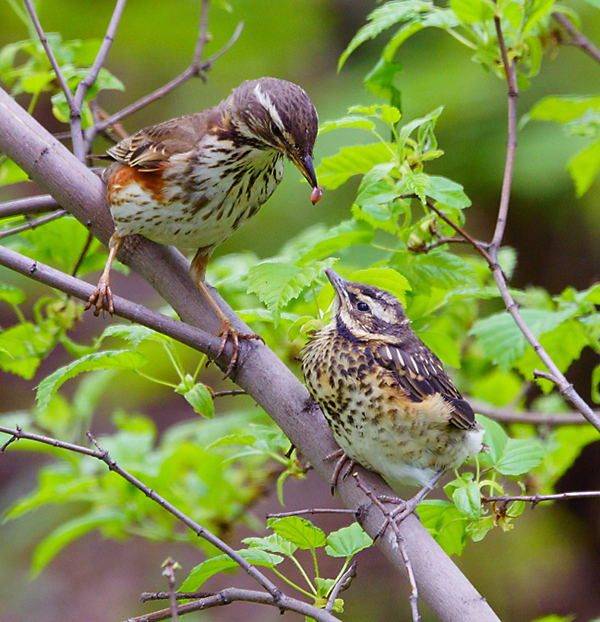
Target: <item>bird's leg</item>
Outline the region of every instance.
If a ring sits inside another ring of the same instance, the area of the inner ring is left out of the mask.
[[[234,328],[230,320],[225,314],[214,299],[205,281],[205,274],[208,261],[212,253],[212,249],[202,248],[198,250],[191,263],[190,270],[191,277],[205,297],[213,309],[220,321],[220,326],[216,336],[221,336],[221,341],[219,349],[215,357],[217,360],[222,353],[229,337],[231,337],[233,342],[233,352],[225,374],[225,378],[229,377],[233,370],[237,362],[239,353],[239,339],[256,339],[265,342],[260,336],[254,333],[243,333]]]
[[[114,311],[113,295],[110,286],[110,271],[115,257],[122,247],[127,236],[120,237],[115,230],[110,239],[108,247],[109,252],[106,264],[97,286],[90,296],[85,307],[85,311],[94,306],[94,315],[98,316],[103,307],[104,301],[106,298],[107,308],[108,312],[112,315]]]
[[[326,456],[324,460],[338,459],[337,460],[330,482],[330,486],[332,497],[335,493],[335,490],[339,482],[344,480],[348,475],[354,466],[356,461],[347,456],[343,449],[341,448]],[[346,472],[342,475],[342,471],[346,466]]]

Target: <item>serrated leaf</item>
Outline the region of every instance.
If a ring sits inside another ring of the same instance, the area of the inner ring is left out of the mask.
[[[119,510],[101,510],[88,513],[84,515],[70,520],[62,524],[43,540],[34,553],[32,563],[32,573],[35,577],[58,552],[73,540],[94,529],[105,526],[110,523],[115,522],[121,522],[125,519],[123,512]]]
[[[361,282],[378,287],[390,292],[399,299],[402,304],[406,305],[406,292],[411,290],[411,286],[405,277],[392,268],[372,268],[370,269],[360,270],[352,273],[349,280]]]
[[[127,369],[134,370],[146,364],[147,360],[145,356],[138,352],[133,352],[126,350],[110,350],[87,355],[59,369],[42,381],[37,388],[36,401],[41,412],[45,409],[55,391],[66,381],[84,372],[99,369]]]
[[[495,467],[499,472],[505,475],[517,476],[528,472],[539,465],[544,458],[545,452],[542,446],[535,441],[528,439],[517,439],[509,438],[505,448],[500,458]]]
[[[289,301],[299,296],[302,291],[318,279],[324,268],[333,264],[333,260],[314,262],[301,267],[291,263],[283,262],[265,262],[251,268],[249,275],[249,283],[248,292],[256,294],[259,298],[272,312],[277,321],[280,310],[287,305]]]
[[[341,56],[338,65],[338,71],[340,70],[348,57],[354,50],[367,40],[372,39],[388,28],[397,23],[408,19],[429,8],[432,3],[406,0],[400,0],[387,3],[371,12],[367,17],[368,23],[359,30],[353,38]]]
[[[365,228],[361,229],[342,233],[324,240],[315,244],[312,249],[300,258],[296,263],[301,266],[305,265],[312,261],[322,259],[343,249],[358,245],[368,245],[372,240],[374,236],[374,230]]]
[[[312,549],[326,545],[326,538],[324,532],[315,526],[309,521],[300,517],[294,516],[289,517],[277,518],[272,518],[268,520],[268,525],[273,531],[284,539],[294,544],[301,549]]]
[[[206,560],[194,568],[190,574],[180,587],[180,591],[187,592],[195,591],[208,579],[221,571],[239,568],[239,564],[227,555],[221,555]],[[272,567],[282,562],[283,557],[269,553],[258,548],[249,548],[238,552],[244,559],[253,565]]]
[[[347,181],[351,176],[368,173],[375,165],[389,162],[394,155],[394,146],[378,143],[373,144],[342,147],[337,154],[322,159],[316,171],[317,178],[322,186],[332,190],[337,188]]]
[[[525,354],[528,343],[523,334],[508,312],[501,312],[479,320],[474,325],[468,333],[476,336],[485,356],[497,365],[503,372],[507,372],[515,362]],[[536,338],[556,328],[575,313],[575,309],[568,309],[560,311],[553,311],[542,309],[522,309],[521,316]]]
[[[364,531],[358,523],[354,523],[349,526],[330,533],[327,537],[327,545],[324,550],[329,556],[350,558],[360,551],[371,546],[374,542]]]
[[[99,343],[107,337],[117,337],[125,340],[136,348],[144,341],[149,340],[167,342],[171,339],[147,327],[136,324],[111,324],[105,328],[99,340]]]
[[[250,548],[255,547],[274,553],[282,554],[290,557],[298,548],[295,544],[283,538],[275,533],[263,538],[253,537],[246,538],[241,541],[245,544],[248,544]]]
[[[441,176],[429,176],[429,186],[426,192],[432,198],[436,201],[450,208],[463,209],[470,206],[471,202],[465,193],[463,186],[451,180]]]

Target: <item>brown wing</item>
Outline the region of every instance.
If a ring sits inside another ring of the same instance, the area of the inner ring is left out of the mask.
[[[376,354],[383,365],[392,371],[401,386],[412,401],[419,402],[434,394],[441,394],[453,407],[450,422],[457,427],[463,429],[471,429],[475,424],[475,415],[469,403],[463,399],[460,393],[444,370],[440,360],[424,347],[409,354],[408,352],[396,346],[384,345],[379,348]]]
[[[146,171],[158,170],[164,167],[170,158],[174,155],[191,151],[205,134],[208,128],[214,126],[219,116],[219,109],[216,107],[202,112],[170,120],[160,124],[143,129],[106,151],[113,159],[130,166],[139,167]]]

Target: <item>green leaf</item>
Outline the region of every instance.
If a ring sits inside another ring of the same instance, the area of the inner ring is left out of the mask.
[[[375,129],[375,123],[361,116],[351,115],[337,119],[339,120],[324,122],[319,129],[319,133],[324,133],[333,129],[346,128],[350,127],[357,128],[362,128],[371,131]]]
[[[550,96],[543,99],[536,104],[529,113],[529,118],[537,120],[554,121],[563,124],[570,122],[580,117],[589,110],[600,110],[600,96],[591,96],[574,97],[570,96]]]
[[[458,510],[464,515],[473,520],[478,520],[481,516],[481,495],[477,481],[467,481],[453,491],[452,498]]]
[[[54,341],[52,334],[43,327],[28,322],[12,326],[0,333],[0,368],[6,371],[20,376],[29,381],[33,377],[45,353],[49,351]]]
[[[327,537],[327,545],[324,550],[330,557],[341,557],[350,558],[360,551],[371,546],[374,542],[364,531],[358,523],[354,523],[349,526],[330,533]]]
[[[59,369],[45,379],[38,385],[36,397],[38,408],[42,411],[47,407],[53,393],[66,381],[84,372],[99,369],[127,369],[134,370],[144,365],[148,362],[145,356],[140,353],[123,350],[112,350],[89,354]]]
[[[539,465],[544,458],[545,452],[542,446],[536,441],[529,439],[517,439],[509,438],[504,450],[495,466],[498,471],[505,475],[517,476],[528,472]]]
[[[13,161],[9,159],[5,159],[0,165],[0,186],[13,184],[28,180],[29,178],[28,174]]]
[[[180,591],[187,592],[195,591],[208,579],[221,571],[239,568],[239,564],[227,555],[221,555],[206,560],[194,568],[190,574],[180,587]],[[249,549],[238,551],[241,557],[253,565],[272,567],[282,562],[283,558],[281,556],[272,554],[258,548],[254,547]]]
[[[119,510],[98,510],[70,520],[62,524],[43,540],[34,552],[32,564],[32,573],[35,577],[59,551],[72,541],[94,529],[116,522],[118,523],[123,522],[124,518],[123,512]]]
[[[241,541],[245,544],[248,544],[250,548],[255,547],[274,553],[281,554],[287,556],[292,556],[298,547],[293,543],[283,538],[277,534],[272,534],[264,538],[252,537],[246,538]]]
[[[183,395],[186,400],[193,408],[196,413],[211,420],[214,416],[214,403],[211,392],[207,386],[202,383],[197,383],[190,389],[182,391],[177,390]]]
[[[525,354],[528,343],[525,337],[508,312],[501,312],[482,319],[478,320],[468,333],[476,336],[485,356],[498,365],[502,372],[507,372],[516,361]],[[554,329],[574,314],[575,309],[568,309],[560,311],[553,311],[542,309],[522,309],[521,316],[536,338]]]
[[[421,330],[417,333],[422,340],[444,363],[457,369],[461,367],[461,350],[455,339],[447,334],[438,331],[430,330]]]
[[[471,206],[471,201],[464,192],[464,188],[459,184],[442,176],[429,176],[429,186],[426,191],[427,195],[442,204],[450,208],[463,209]]]
[[[401,110],[402,105],[401,92],[394,84],[395,77],[401,72],[402,68],[400,64],[381,58],[367,75],[364,80],[365,87],[375,95],[381,97],[390,102],[396,109]]]
[[[0,300],[4,301],[11,305],[15,306],[21,304],[26,301],[26,296],[23,290],[8,284],[0,282]]]
[[[389,2],[371,12],[367,17],[368,23],[360,29],[351,41],[341,56],[338,65],[338,71],[340,70],[350,54],[358,47],[367,40],[372,39],[388,28],[397,23],[408,19],[417,15],[419,11],[426,10],[433,5],[428,2],[424,2],[405,0],[394,1]]]
[[[136,324],[111,324],[105,328],[99,340],[99,343],[108,337],[119,337],[129,343],[136,348],[144,341],[150,340],[164,342],[171,342],[170,338],[147,327]]]
[[[309,264],[302,267],[289,263],[270,261],[252,267],[249,273],[249,283],[248,292],[257,294],[259,298],[272,312],[277,321],[280,310],[286,306],[291,300],[299,296],[301,292],[319,278],[324,268],[333,265],[333,259]]]
[[[354,231],[344,232],[314,244],[312,249],[304,255],[296,262],[298,266],[303,266],[314,260],[320,260],[337,252],[343,249],[358,245],[369,245],[374,236],[374,231],[364,225],[359,224],[359,229]]]
[[[477,420],[483,427],[485,431],[483,442],[488,446],[490,455],[494,464],[498,462],[503,454],[508,442],[508,436],[500,424],[482,415],[477,415]]]
[[[577,197],[581,197],[590,187],[597,175],[600,168],[600,141],[590,145],[582,151],[569,160],[567,167],[574,181]]]
[[[429,532],[443,549],[449,556],[455,554],[460,555],[466,543],[466,521],[464,517],[452,502],[441,500],[425,500],[418,506],[418,511],[422,524]]]
[[[373,144],[342,147],[336,155],[322,159],[317,169],[316,173],[320,183],[324,187],[332,190],[339,187],[351,177],[358,174],[366,174],[376,165],[389,162],[394,156],[394,146],[380,143]]]
[[[300,517],[294,516],[289,517],[277,518],[272,518],[268,520],[268,525],[273,531],[284,539],[294,544],[301,549],[313,549],[326,545],[326,538],[324,532],[315,526],[309,521]]]
[[[451,0],[450,5],[451,8],[457,17],[462,21],[468,24],[472,24],[489,21],[493,18],[493,13],[491,9],[486,3],[481,0]]]
[[[372,268],[353,272],[350,276],[350,280],[362,282],[390,292],[399,299],[402,304],[406,305],[406,292],[412,289],[406,278],[392,268]]]

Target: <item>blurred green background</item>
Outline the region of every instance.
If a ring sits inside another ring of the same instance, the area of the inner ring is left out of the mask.
[[[364,0],[231,0],[232,14],[213,6],[208,25],[213,37],[205,52],[210,56],[224,45],[240,20],[246,24],[238,43],[213,67],[206,85],[195,79],[124,121],[128,131],[212,106],[243,80],[271,74],[301,84],[315,102],[321,121],[341,117],[350,105],[375,103],[376,99],[362,87],[362,79],[378,58],[385,36],[360,48],[337,74],[338,57],[376,3]],[[118,544],[89,535],[64,550],[34,582],[27,575],[34,542],[60,520],[61,508],[46,510],[0,528],[0,622],[95,621],[121,620],[151,610],[136,603],[140,591],[162,589],[160,563],[170,554],[187,569],[198,561],[195,551],[181,546],[150,544],[140,539]],[[511,533],[492,532],[481,544],[470,543],[457,563],[505,621],[524,622],[549,613],[573,614],[578,622],[600,616],[600,504],[581,501],[527,510]],[[421,116],[440,105],[446,107],[437,128],[439,145],[447,154],[430,169],[461,183],[474,203],[468,214],[468,230],[487,240],[494,226],[504,164],[506,137],[506,85],[471,62],[467,50],[437,30],[414,35],[399,51],[404,120]],[[585,142],[565,137],[558,125],[530,122],[520,132],[511,209],[505,242],[518,249],[519,262],[514,281],[517,286],[541,285],[554,294],[568,285],[583,289],[600,278],[600,205],[597,181],[583,198],[577,200],[564,164]],[[126,92],[104,92],[99,103],[111,113],[169,81],[189,64],[197,35],[199,1],[130,0],[106,66],[126,84]],[[309,187],[290,165],[280,188],[260,213],[218,249],[214,256],[250,249],[263,258],[276,252],[285,240],[314,222],[333,224],[348,217],[357,181],[327,194],[316,207],[309,202]],[[405,577],[391,573],[377,550],[359,555],[358,578],[346,597],[346,621],[378,621],[409,619]],[[600,67],[579,50],[565,45],[553,59],[546,58],[541,73],[519,98],[519,116],[547,94],[598,94]],[[38,4],[44,30],[61,32],[64,39],[102,37],[114,5],[106,0],[46,0]],[[173,404],[171,391],[150,393],[133,378],[126,386],[115,385],[106,397],[106,411],[135,404],[167,425],[188,415],[179,402]],[[0,511],[32,486],[39,459],[17,451],[0,456]],[[68,360],[59,354],[44,363],[32,383],[0,372],[0,411],[32,407],[34,386],[47,372]],[[564,490],[600,488],[600,453],[596,444],[588,447],[561,485]],[[286,496],[297,508],[333,503],[324,484],[311,476],[307,481],[287,483]],[[235,605],[186,620],[278,620],[279,613],[249,605]],[[0,0],[0,46],[28,37],[26,31],[5,0]],[[316,143],[315,160],[335,153],[340,146],[363,140],[360,132],[328,132]],[[569,3],[583,18],[583,31],[599,43],[600,14],[584,2]],[[584,355],[568,375],[582,395],[589,399],[590,362]],[[46,101],[41,103],[37,117],[55,132],[64,130],[52,118]],[[128,278],[138,300],[153,298],[149,287],[132,275]],[[97,319],[86,316],[79,331],[88,337],[100,331]],[[21,185],[0,190],[3,201],[35,189]],[[277,501],[271,495],[254,510],[258,516],[277,509]],[[336,519],[328,518],[319,523],[328,529],[339,525]],[[13,318],[2,310],[0,324],[8,326]],[[109,146],[98,140],[94,152]],[[251,586],[243,576],[234,583]],[[423,620],[433,619],[423,606]],[[221,581],[207,587],[225,586]]]

